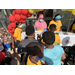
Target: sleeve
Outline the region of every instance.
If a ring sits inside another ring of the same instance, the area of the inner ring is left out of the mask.
[[[15,28],[14,37],[17,37],[18,35],[18,30],[16,29]]]
[[[60,20],[60,27],[62,27],[62,22]]]
[[[47,23],[45,21],[45,28],[47,28]]]
[[[60,45],[60,48],[63,55],[65,53],[62,47]]]
[[[42,63],[46,62],[45,61],[45,55],[41,60]]]

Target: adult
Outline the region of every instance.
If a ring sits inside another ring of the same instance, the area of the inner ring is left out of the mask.
[[[60,14],[56,14],[53,20],[51,21],[50,22],[48,28],[48,30],[51,24],[55,24],[56,26],[56,31],[62,31],[61,28],[62,27],[61,18]]]
[[[44,18],[43,14],[40,14],[39,17],[34,26],[36,32],[36,29],[38,31],[42,31],[47,30],[47,25],[45,21],[44,22]]]

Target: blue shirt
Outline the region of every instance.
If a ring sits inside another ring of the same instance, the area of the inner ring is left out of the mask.
[[[59,45],[55,45],[53,49],[47,49],[49,48],[45,49],[44,50],[44,56],[41,60],[41,62],[45,62],[49,65],[61,65],[61,62],[60,62],[62,55],[64,52],[63,48]]]

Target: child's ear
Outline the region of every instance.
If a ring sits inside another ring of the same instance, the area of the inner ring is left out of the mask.
[[[33,34],[35,37],[35,32]]]

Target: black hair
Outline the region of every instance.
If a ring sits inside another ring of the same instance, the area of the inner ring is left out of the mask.
[[[54,22],[56,17],[57,16],[61,14],[56,14],[54,18],[53,17]]]
[[[26,27],[25,32],[26,30],[26,35],[32,35],[35,31],[34,32],[34,27],[31,25],[30,25]]]
[[[49,28],[50,30],[55,31],[56,29],[56,25],[55,24],[51,24]]]
[[[71,32],[74,22],[75,24],[75,18],[72,24],[71,25],[70,30]]]
[[[15,28],[17,28],[17,26],[22,22],[16,22],[16,27]]]
[[[29,55],[36,56],[36,55],[40,57],[44,56],[43,55],[43,54],[40,48],[43,46],[43,45],[37,42],[33,42],[29,43],[26,47],[26,51],[28,54]]]
[[[55,36],[53,32],[49,31],[45,31],[47,32],[44,32],[42,37],[44,42],[48,45],[52,45],[53,44],[55,40]]]

